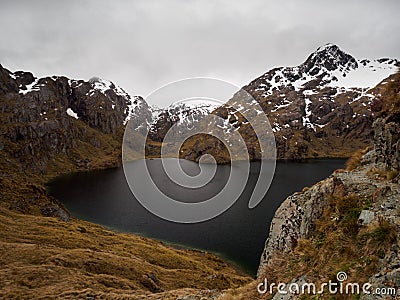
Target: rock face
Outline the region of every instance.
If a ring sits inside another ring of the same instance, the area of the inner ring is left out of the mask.
[[[60,76],[41,78],[35,78],[32,73],[19,71],[13,73],[0,66],[0,85],[1,139],[2,151],[10,152],[12,156],[26,161],[30,159],[29,166],[41,172],[45,172],[47,163],[54,156],[60,154],[68,154],[81,142],[85,142],[96,148],[101,148],[106,142],[107,137],[121,141],[121,131],[128,120],[133,117],[138,128],[151,119],[151,113],[147,104],[141,97],[131,97],[112,82],[94,78],[88,81],[78,80],[73,80]]]
[[[390,117],[382,118],[377,119],[374,123],[374,142],[376,146],[376,150],[378,154],[378,160],[386,164],[389,168],[400,169],[400,118],[391,116]]]
[[[338,177],[331,177],[317,184],[303,194],[299,193],[293,195],[287,198],[277,210],[271,224],[270,233],[263,252],[258,272],[259,276],[265,273],[265,268],[272,256],[278,252],[284,253],[292,250],[296,246],[299,239],[309,237],[315,225],[315,221],[320,218],[330,196],[336,195],[344,193],[344,186],[342,180]]]
[[[374,143],[378,156],[378,160],[386,164],[389,168],[400,169],[400,95],[400,76],[396,74],[387,79],[380,85],[375,88],[374,92],[377,96],[373,104],[372,108],[379,118],[376,119],[373,125],[374,131]]]
[[[329,199],[336,197],[341,199],[350,195],[359,199],[370,199],[371,203],[359,210],[353,210],[358,214],[360,228],[368,232],[368,228],[375,226],[385,220],[394,228],[397,236],[390,247],[382,251],[378,265],[378,272],[367,280],[375,287],[397,287],[400,279],[399,254],[400,248],[400,239],[399,228],[400,224],[399,207],[400,192],[399,163],[399,128],[400,124],[399,113],[400,96],[399,92],[400,82],[400,72],[389,77],[386,81],[375,88],[374,92],[377,96],[374,111],[377,117],[374,123],[374,149],[364,155],[360,165],[353,171],[344,171],[336,172],[327,179],[320,182],[308,189],[287,198],[276,212],[271,224],[269,235],[261,257],[258,275],[260,279],[265,276],[275,257],[279,255],[288,255],[293,252],[299,242],[304,239],[315,240],[315,229],[324,212],[329,205]],[[375,295],[365,295],[361,299],[377,299]],[[287,277],[288,282],[295,279]]]
[[[256,101],[268,117],[276,140],[278,159],[293,159],[315,157],[349,156],[353,152],[370,144],[372,139],[372,131],[373,113],[370,108],[371,103],[375,96],[371,89],[389,75],[395,73],[400,64],[396,59],[357,60],[334,45],[328,44],[319,48],[307,58],[305,62],[295,67],[281,67],[270,70],[243,87]],[[252,148],[251,158],[259,160],[260,154],[252,135],[248,130],[248,121],[240,115],[246,110],[233,110],[228,107],[241,101],[239,93],[225,105],[212,112],[228,121],[248,142],[249,153]],[[204,153],[204,149],[199,152]]]

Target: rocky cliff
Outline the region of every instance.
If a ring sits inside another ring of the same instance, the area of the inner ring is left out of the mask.
[[[336,273],[340,271],[348,272],[349,282],[369,282],[375,287],[398,287],[400,276],[399,260],[400,254],[400,218],[399,209],[400,189],[399,164],[400,154],[399,141],[400,74],[398,73],[389,77],[373,90],[377,96],[371,106],[376,116],[374,123],[374,139],[373,148],[356,154],[348,163],[346,170],[338,170],[328,178],[287,198],[276,212],[271,224],[269,235],[262,255],[258,272],[258,279],[267,278],[275,282],[294,282],[298,281],[325,282],[335,277]],[[361,299],[379,299],[378,295],[369,295],[363,294]],[[291,299],[297,297],[291,294]],[[280,299],[277,294],[275,299]]]

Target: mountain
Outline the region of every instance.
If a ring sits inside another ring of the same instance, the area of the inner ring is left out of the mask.
[[[237,93],[224,105],[218,107],[209,103],[192,104],[183,102],[161,109],[149,106],[141,96],[131,96],[112,82],[94,77],[88,81],[71,79],[61,76],[37,78],[31,73],[21,71],[11,72],[0,66],[0,94],[6,100],[1,103],[4,138],[9,137],[16,147],[14,155],[25,159],[24,153],[42,157],[30,160],[33,167],[45,173],[47,161],[58,154],[67,154],[83,141],[92,147],[101,149],[98,134],[113,136],[113,144],[122,141],[123,130],[128,120],[136,132],[143,135],[148,132],[148,156],[157,156],[166,133],[173,127],[172,136],[179,136],[188,132],[195,126],[209,133],[216,127],[225,128],[227,138],[231,135],[232,126],[244,137],[251,159],[261,159],[260,149],[251,126],[252,120],[247,120],[243,115],[250,110],[258,111],[250,107],[243,111],[232,109],[233,105],[240,108],[241,94]],[[296,159],[314,157],[347,156],[371,142],[373,113],[369,107],[376,96],[371,88],[399,68],[400,64],[396,59],[358,60],[335,45],[328,44],[319,48],[298,66],[274,68],[243,87],[255,100],[268,117],[275,137],[278,159]],[[225,146],[209,135],[198,135],[184,144],[181,157],[196,161],[203,153],[212,153],[222,163],[229,161],[229,154]],[[222,119],[218,123],[204,124],[200,122],[211,112]],[[118,155],[114,155],[114,161],[119,160]],[[76,161],[86,161],[77,157]]]
[[[307,58],[305,62],[295,67],[281,67],[272,69],[243,87],[255,100],[268,117],[275,136],[277,148],[277,155],[279,159],[294,159],[320,157],[346,157],[356,150],[370,143],[372,136],[372,127],[373,113],[370,108],[371,102],[376,96],[371,89],[389,75],[395,73],[400,65],[399,60],[386,58],[375,60],[358,60],[341,50],[337,45],[328,44],[319,48]],[[212,113],[233,124],[237,131],[248,141],[247,146],[252,159],[259,159],[261,155],[253,133],[249,128],[248,122],[253,120],[246,120],[242,114],[256,108],[239,111],[231,108],[241,106],[241,93],[237,93],[223,106],[217,109]],[[182,157],[198,161],[199,153],[214,152],[208,146],[214,138],[202,136],[203,143],[197,145],[196,151],[187,147]],[[224,163],[229,158],[222,158]],[[216,125],[212,124],[210,128]]]
[[[11,207],[17,211],[30,212],[38,210],[43,213],[67,219],[69,214],[55,201],[49,198],[41,188],[33,190],[26,186],[35,183],[41,184],[48,179],[63,173],[117,166],[120,162],[120,158],[122,138],[126,122],[130,119],[139,132],[146,121],[151,119],[151,113],[145,100],[138,96],[131,97],[121,88],[110,81],[93,78],[88,81],[71,79],[61,76],[37,78],[31,73],[22,71],[11,72],[0,65],[0,155],[3,163],[0,168],[1,174],[9,174],[1,180],[3,203],[11,203]],[[37,201],[26,201],[25,193],[36,194]]]
[[[153,109],[153,120],[151,126],[150,125],[149,138],[154,141],[162,142],[167,132],[174,126],[172,135],[178,135],[191,130],[197,123],[203,119],[203,117],[209,114],[219,106],[213,102],[201,102],[197,103],[185,102],[179,102],[170,105],[162,109]]]

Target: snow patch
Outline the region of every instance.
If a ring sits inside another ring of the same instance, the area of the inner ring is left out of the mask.
[[[21,94],[25,95],[33,91],[39,91],[41,86],[45,86],[42,84],[38,84],[39,79],[37,77],[31,84],[27,85],[26,84],[26,89],[21,89],[19,90],[19,94]]]
[[[362,61],[358,61],[358,68],[354,69],[347,73],[343,73],[338,70],[332,72],[332,76],[336,77],[338,81],[333,81],[328,84],[328,86],[338,86],[348,88],[352,88],[356,87],[363,88],[368,88],[376,86],[379,82],[386,78],[397,71],[398,67],[394,65],[392,61],[380,62],[375,60],[364,64]]]
[[[92,95],[96,90],[100,92],[105,95],[108,90],[112,90],[114,91],[116,95],[121,96],[127,98],[129,98],[129,94],[125,92],[122,88],[112,82],[108,80],[101,79],[96,77],[89,79],[89,83],[91,84],[92,88],[88,93],[88,95]]]
[[[129,120],[138,113],[140,109],[143,104],[143,102],[142,98],[138,96],[134,96],[133,99],[128,98],[127,101],[129,101],[129,102],[125,111],[124,110],[124,114],[128,114],[127,115],[123,123],[123,125],[126,125]]]
[[[306,103],[305,110],[305,116],[303,118],[303,126],[307,127],[311,127],[315,132],[315,128],[314,124],[311,123],[309,117],[310,117],[312,113],[310,109],[310,104],[313,102],[310,99],[306,98],[305,99],[305,105]]]
[[[68,108],[66,112],[68,115],[76,119],[79,119],[77,114],[70,108]]]

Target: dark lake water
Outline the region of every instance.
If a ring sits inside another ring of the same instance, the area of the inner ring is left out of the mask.
[[[120,231],[137,233],[149,237],[172,243],[214,252],[235,263],[252,275],[256,273],[260,257],[268,232],[271,220],[276,210],[285,198],[304,187],[309,186],[328,176],[336,169],[343,167],[345,161],[341,159],[316,159],[303,162],[277,162],[274,178],[268,192],[261,203],[254,209],[248,209],[248,202],[253,188],[258,178],[260,162],[251,162],[251,174],[243,193],[232,207],[216,218],[201,223],[189,224],[180,224],[164,220],[150,213],[135,199],[128,186],[122,168],[73,174],[58,178],[49,184],[49,192],[66,206],[73,216]],[[218,166],[217,171],[208,188],[197,189],[191,194],[167,179],[166,175],[162,170],[159,160],[151,160],[147,162],[152,170],[157,184],[164,192],[179,199],[186,198],[201,200],[215,193],[222,188],[230,171],[230,166],[226,165]],[[194,163],[186,162],[186,168],[193,169],[194,175],[198,167]],[[135,167],[132,163],[131,170],[135,173]]]

